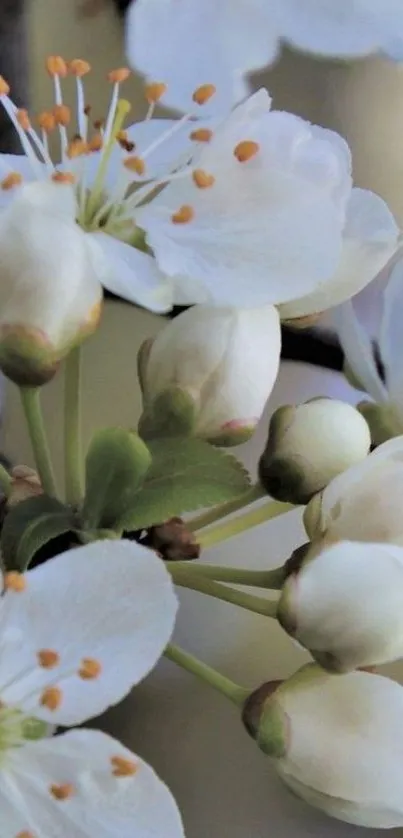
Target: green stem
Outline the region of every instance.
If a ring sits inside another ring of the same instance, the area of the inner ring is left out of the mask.
[[[36,465],[43,490],[48,495],[53,496],[57,496],[56,484],[49,450],[40,403],[40,392],[39,388],[26,387],[21,387],[20,391],[22,404],[28,428],[32,448]]]
[[[257,508],[243,514],[226,523],[212,527],[201,534],[198,538],[198,542],[203,548],[207,548],[240,534],[246,531],[283,514],[295,508],[293,504],[276,501],[270,501]]]
[[[164,656],[211,686],[238,706],[242,706],[249,695],[250,691],[238,685],[214,669],[200,661],[194,656],[186,652],[179,647],[173,644],[169,644],[164,652]]]
[[[190,520],[187,525],[190,531],[197,531],[212,524],[221,519],[241,509],[266,496],[266,492],[260,484],[256,484],[238,497],[211,509],[204,513]]]
[[[184,561],[169,562],[168,570],[187,570],[190,574],[194,573],[196,577],[211,579],[217,581],[253,587],[266,588],[272,590],[280,590],[283,586],[285,578],[285,572],[284,567],[264,571],[244,569],[245,568],[223,567],[214,565],[190,564]]]
[[[0,463],[0,485],[3,492],[6,497],[9,496],[12,484],[12,479],[10,475],[6,469]]]
[[[268,599],[245,593],[222,584],[213,580],[202,577],[197,574],[190,572],[188,568],[184,568],[172,567],[168,562],[166,566],[172,577],[174,583],[181,587],[189,589],[229,603],[261,615],[269,617],[276,618],[277,608],[277,601],[268,600]]]
[[[82,501],[83,493],[81,434],[81,347],[75,347],[66,358],[65,370],[64,419],[65,494],[67,502],[73,505],[77,505]]]

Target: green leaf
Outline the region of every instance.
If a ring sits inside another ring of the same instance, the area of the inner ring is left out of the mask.
[[[1,534],[0,545],[4,563],[7,570],[25,571],[38,551],[51,540],[74,529],[75,524],[73,512],[57,499],[41,495],[23,501],[11,509],[7,514],[4,521]]]
[[[243,465],[234,457],[199,439],[171,439],[159,440],[149,444],[152,457],[152,463],[142,487],[135,493],[130,511],[124,515],[119,523],[122,529],[129,530],[144,528],[163,522],[176,515],[215,505],[236,498],[250,487],[250,479]]]
[[[133,494],[142,482],[151,464],[151,455],[146,445],[136,433],[120,428],[107,428],[98,432],[92,440],[86,458],[86,490],[82,515],[83,526],[87,529],[95,529],[100,526],[106,528],[113,527],[116,521],[131,507]]]
[[[189,393],[177,386],[171,386],[157,395],[150,405],[147,405],[139,421],[139,434],[145,441],[160,439],[173,438],[190,436],[194,429],[196,417],[196,408],[194,400]]]

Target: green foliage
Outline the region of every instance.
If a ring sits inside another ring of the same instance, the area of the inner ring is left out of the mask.
[[[73,512],[61,502],[44,494],[24,500],[14,507],[7,513],[2,528],[0,544],[4,564],[7,570],[25,571],[38,551],[50,541],[65,533],[74,530],[75,524]]]

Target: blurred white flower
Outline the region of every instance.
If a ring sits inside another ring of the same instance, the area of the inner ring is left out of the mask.
[[[296,795],[334,818],[364,827],[387,828],[403,826],[403,803],[401,794],[403,737],[401,720],[403,713],[403,687],[388,678],[366,672],[355,672],[341,676],[330,675],[315,665],[308,665],[279,687],[271,696],[263,707],[258,737],[264,738],[265,726],[268,733],[265,750],[269,753],[271,721],[278,728],[281,715],[285,732],[284,752],[273,761],[279,775]]]
[[[145,408],[152,407],[153,400],[165,392],[175,398],[178,389],[189,397],[194,413],[193,433],[221,444],[238,444],[251,436],[259,420],[276,379],[279,365],[281,342],[279,318],[276,309],[272,306],[250,309],[201,306],[194,307],[178,316],[157,335],[148,351],[141,372]]]
[[[159,838],[183,838],[184,833],[179,813],[171,794],[148,765],[113,738],[95,730],[77,730],[45,739],[48,725],[68,726],[77,725],[117,703],[153,668],[169,640],[174,626],[177,604],[168,572],[154,553],[131,542],[103,541],[70,551],[23,575],[13,572],[4,577],[5,592],[0,600],[1,645],[0,664],[0,803],[3,834],[23,837],[55,835],[65,838],[92,838],[96,835],[141,838],[149,834]]]
[[[398,60],[403,60],[403,9],[400,0],[297,0],[206,0],[185,0],[132,0],[126,19],[126,49],[130,63],[151,79],[164,79],[168,85],[164,102],[186,112],[191,106],[191,96],[194,88],[206,81],[215,84],[221,95],[212,103],[216,110],[222,110],[247,95],[248,89],[244,74],[271,63],[277,58],[283,41],[302,50],[328,56],[351,58],[381,51]]]
[[[318,552],[314,549],[298,570],[287,578],[280,597],[278,617],[285,630],[301,644],[308,649],[319,664],[330,671],[343,672],[393,661],[403,656],[403,547],[391,544],[340,541]]]

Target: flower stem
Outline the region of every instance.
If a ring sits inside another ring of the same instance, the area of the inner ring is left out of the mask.
[[[217,671],[199,660],[194,656],[186,652],[179,647],[173,644],[169,644],[164,652],[164,656],[209,685],[218,691],[232,702],[238,706],[242,706],[249,695],[250,691],[240,686]]]
[[[258,484],[245,491],[239,497],[222,504],[190,520],[187,525],[191,532],[197,531],[212,524],[221,519],[237,511],[266,496],[266,491]]]
[[[83,492],[81,436],[81,347],[75,347],[66,358],[65,371],[64,416],[64,446],[65,468],[65,492],[67,502],[73,505],[81,503]]]
[[[53,496],[57,496],[56,484],[45,429],[40,402],[40,393],[39,388],[25,387],[21,387],[20,392],[22,404],[27,424],[32,448],[36,465],[43,490],[48,495]]]
[[[284,584],[285,576],[284,566],[275,569],[262,571],[231,567],[224,567],[213,565],[191,564],[183,561],[169,562],[168,569],[172,571],[184,569],[196,577],[246,586],[264,588],[272,590],[280,590]]]
[[[242,533],[263,523],[288,512],[295,508],[293,504],[276,501],[270,501],[257,508],[245,513],[226,523],[212,527],[201,534],[198,538],[198,543],[204,548],[210,547]]]
[[[277,602],[269,600],[265,598],[245,593],[222,584],[214,580],[202,577],[198,574],[191,572],[189,568],[183,567],[178,568],[167,563],[166,566],[172,577],[174,583],[180,586],[235,605],[261,615],[275,618],[277,611]]]

